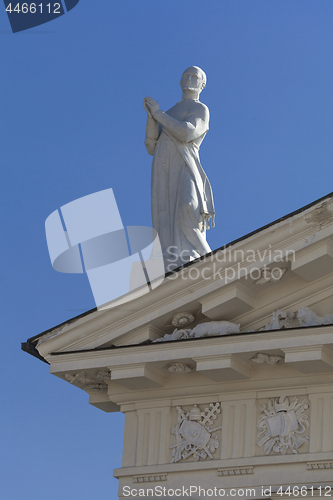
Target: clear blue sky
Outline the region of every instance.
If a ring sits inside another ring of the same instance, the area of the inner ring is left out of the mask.
[[[207,72],[207,86],[201,96],[211,111],[210,130],[201,147],[201,160],[213,187],[216,209],[216,228],[207,234],[212,250],[319,198],[332,191],[333,141],[333,67],[333,1],[281,0],[133,1],[82,0],[71,12],[50,23],[26,32],[12,34],[4,8],[0,4],[1,104],[1,222],[3,230],[1,250],[2,319],[1,398],[2,455],[0,495],[4,500],[95,500],[117,497],[117,481],[112,478],[112,470],[121,465],[123,415],[104,413],[89,405],[86,393],[50,375],[47,365],[20,351],[20,342],[93,307],[93,298],[86,276],[61,274],[52,270],[45,241],[44,222],[48,215],[62,205],[85,195],[112,187],[125,225],[150,225],[150,159],[144,147],[145,117],[142,101],[147,94],[159,100],[162,109],[167,109],[181,98],[179,82],[182,71],[190,65],[201,66]]]

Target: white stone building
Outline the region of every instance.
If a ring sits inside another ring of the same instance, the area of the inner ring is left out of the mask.
[[[22,349],[50,363],[50,372],[89,393],[89,403],[107,412],[122,411],[125,415],[125,426],[122,468],[113,471],[119,482],[119,498],[190,498],[220,498],[224,495],[239,498],[285,498],[290,496],[333,497],[333,194],[332,194],[179,269],[165,278],[164,282],[154,290],[123,305],[102,311],[93,310],[28,340]]]

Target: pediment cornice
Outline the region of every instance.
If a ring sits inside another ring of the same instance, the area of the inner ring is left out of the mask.
[[[90,349],[104,346],[134,344],[161,336],[172,331],[171,318],[175,314],[185,310],[195,313],[198,322],[223,319],[240,323],[242,331],[263,326],[272,311],[284,307],[308,306],[307,298],[315,302],[319,296],[324,299],[333,294],[333,280],[331,276],[321,275],[317,280],[315,274],[319,259],[325,266],[332,261],[333,270],[333,199],[330,197],[305,210],[268,226],[187,265],[166,277],[163,283],[151,292],[126,303],[109,309],[97,311],[64,325],[58,333],[55,329],[50,335],[40,339],[37,349],[44,358],[53,352],[61,352]],[[262,287],[255,284],[255,280],[248,277],[253,269],[261,270],[266,266],[283,268],[284,274],[280,282],[269,282]],[[293,261],[293,254],[303,259],[298,267]],[[241,269],[241,273],[233,278],[226,278],[236,269]],[[272,254],[280,252],[281,261],[272,261]],[[250,253],[256,258],[252,262],[248,258]],[[304,277],[310,276],[312,281],[307,281]],[[232,259],[227,260],[231,251]]]

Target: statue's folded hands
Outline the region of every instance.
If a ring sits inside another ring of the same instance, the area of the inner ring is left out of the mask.
[[[178,140],[186,143],[190,142],[202,136],[208,131],[209,117],[209,110],[204,104],[195,102],[189,108],[185,121],[179,121],[160,109],[154,113],[154,119],[158,122]],[[179,108],[180,106],[182,103],[179,103]],[[174,110],[172,107],[170,111]]]
[[[150,113],[151,116],[154,117],[154,114],[160,109],[158,101],[157,101],[150,97],[146,97],[144,100],[144,106],[148,114]]]

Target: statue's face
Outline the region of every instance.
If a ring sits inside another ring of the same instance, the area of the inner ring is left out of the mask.
[[[194,91],[199,92],[202,90],[203,86],[203,80],[202,75],[199,69],[194,67],[189,67],[183,74],[180,82],[182,90],[190,90]]]

